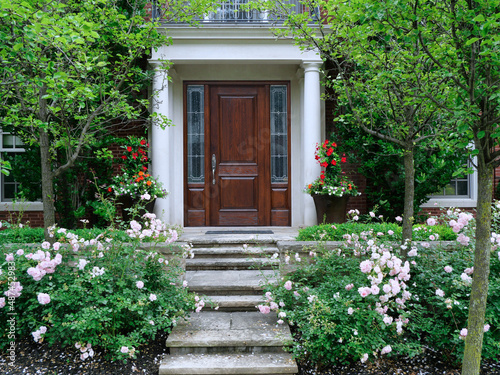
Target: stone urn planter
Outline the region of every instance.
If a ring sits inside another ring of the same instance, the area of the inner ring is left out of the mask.
[[[317,216],[317,224],[328,223],[344,223],[346,220],[346,214],[347,204],[350,196],[346,195],[341,197],[319,194],[311,194],[315,204]]]

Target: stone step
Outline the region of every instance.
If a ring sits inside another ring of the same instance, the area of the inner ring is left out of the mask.
[[[189,289],[194,292],[207,295],[241,295],[258,294],[262,292],[262,285],[265,280],[276,281],[276,273],[272,270],[226,270],[222,271],[216,270],[203,270],[201,271],[186,271],[185,279],[188,283]]]
[[[247,270],[252,268],[257,269],[272,269],[273,266],[279,265],[279,259],[263,258],[195,258],[186,260],[186,270]]]
[[[262,314],[258,312],[215,312],[203,311],[176,325],[167,339],[166,346],[170,348],[170,355],[203,354],[250,353],[284,353],[283,346],[291,344],[291,334],[288,325],[278,325],[276,314]]]
[[[257,295],[243,295],[221,296],[207,296],[208,301],[206,306],[213,308],[218,307],[218,311],[256,311],[256,306],[260,304],[264,303],[265,300],[261,294]]]
[[[240,246],[221,246],[217,247],[193,247],[193,252],[196,258],[238,258],[261,257],[269,257],[279,252],[276,246],[268,246],[258,247],[250,246],[246,247]]]
[[[298,370],[297,366],[290,353],[272,353],[268,354],[242,354],[224,355],[220,354],[206,355],[207,354],[197,355],[191,354],[180,356],[165,356],[160,366],[159,375],[217,374],[237,374],[241,375],[260,374],[272,375],[277,374],[296,374]]]

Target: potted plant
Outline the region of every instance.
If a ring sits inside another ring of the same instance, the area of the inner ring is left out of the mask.
[[[324,221],[334,223],[341,223],[345,221],[347,203],[350,196],[354,196],[359,195],[357,188],[353,182],[346,176],[341,166],[347,162],[345,154],[340,155],[336,150],[337,144],[326,139],[322,144],[317,144],[315,154],[315,158],[322,168],[320,175],[316,180],[306,186],[305,191],[313,197],[315,203],[317,214],[318,224]]]
[[[149,145],[145,139],[134,137],[128,137],[127,144],[123,145],[124,152],[121,157],[122,167],[122,173],[113,177],[113,184],[108,187],[108,192],[113,192],[122,205],[124,220],[128,222],[145,211],[152,212],[156,198],[164,198],[168,193],[163,187],[162,183],[150,174],[147,167],[151,161],[148,157],[148,151]]]

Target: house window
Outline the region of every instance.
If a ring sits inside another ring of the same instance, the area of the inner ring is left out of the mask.
[[[271,136],[271,183],[284,183],[288,182],[288,136],[287,132],[288,128],[287,91],[287,85],[270,85],[270,114]]]
[[[14,168],[15,166],[12,162],[14,156],[24,152],[23,143],[17,136],[8,133],[0,132],[1,141],[0,148],[0,156],[3,160],[7,160],[11,162],[11,166]],[[8,176],[1,174],[0,195],[1,202],[11,202],[15,199],[19,189],[19,183],[14,178],[12,173]]]
[[[441,190],[432,195],[429,201],[422,205],[422,207],[431,207],[437,205],[444,207],[476,207],[477,203],[477,173],[474,167],[473,173],[453,179]]]
[[[187,157],[188,183],[204,183],[204,97],[204,85],[189,85],[187,88]]]

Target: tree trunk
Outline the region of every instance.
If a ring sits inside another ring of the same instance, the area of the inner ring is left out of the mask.
[[[491,204],[493,188],[493,169],[485,164],[484,160],[480,160],[478,164],[478,192],[476,226],[476,241],[474,257],[474,266],[473,279],[469,305],[468,324],[468,332],[465,342],[465,348],[462,369],[462,375],[478,375],[480,372],[481,354],[483,342],[485,315],[488,291],[488,280],[490,271],[491,235]]]
[[[48,240],[47,228],[55,224],[55,210],[54,199],[53,176],[51,165],[51,156],[49,150],[49,142],[50,142],[48,133],[44,130],[40,129],[39,141],[40,147],[41,163],[42,185],[42,196],[44,220],[45,234],[46,239]]]
[[[415,183],[414,152],[414,148],[412,147],[404,150],[404,161],[405,183],[404,209],[403,216],[403,223],[402,240],[404,244],[408,239],[411,243],[412,237],[412,233],[414,218],[414,195]],[[408,249],[401,249],[401,255],[405,258],[407,257]]]

